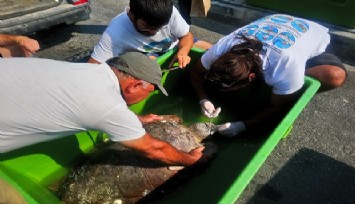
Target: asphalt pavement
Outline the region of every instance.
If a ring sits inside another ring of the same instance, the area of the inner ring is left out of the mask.
[[[341,87],[327,92],[316,94],[301,113],[294,123],[292,131],[287,138],[281,140],[238,199],[236,204],[295,203],[340,203],[355,203],[355,85],[355,34],[354,29],[348,29],[320,22],[331,29],[332,40],[328,50],[336,54],[345,64],[348,74],[346,83]],[[275,12],[245,5],[231,4],[224,4],[214,2],[207,18],[192,18],[192,31],[197,38],[212,42],[216,42],[219,38],[244,25],[258,18]]]

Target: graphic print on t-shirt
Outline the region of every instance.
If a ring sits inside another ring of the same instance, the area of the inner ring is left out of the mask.
[[[241,30],[238,34],[245,36],[249,36],[254,34],[257,29],[258,31],[259,26],[257,25],[249,25],[251,26],[247,26],[245,29]]]
[[[271,26],[266,26],[264,27],[263,27],[255,34],[256,38],[263,42],[266,41],[268,41],[272,39],[277,35],[278,31],[279,30],[275,27]]]
[[[171,39],[169,38],[165,38],[164,40],[157,42],[150,42],[150,43],[143,46],[143,48],[147,53],[154,52],[162,52],[169,49],[172,43]]]
[[[277,36],[273,41],[273,43],[276,47],[281,48],[283,49],[288,48],[295,43],[295,38],[291,33],[285,32],[283,32],[278,35]]]
[[[284,16],[276,15],[270,18],[271,20],[272,21],[279,24],[284,24],[290,22],[292,19],[292,17],[288,16]]]
[[[254,23],[243,28],[235,34],[247,36],[254,36],[265,44],[267,44],[272,47],[276,50],[281,49],[279,52],[283,49],[286,49],[291,47],[303,33],[306,33],[309,29],[309,24],[303,20],[294,18],[295,17],[280,15],[275,15],[266,17],[254,22]]]
[[[291,25],[298,31],[304,33],[309,30],[309,25],[305,22],[301,20],[297,20],[297,19],[293,21],[292,20]]]

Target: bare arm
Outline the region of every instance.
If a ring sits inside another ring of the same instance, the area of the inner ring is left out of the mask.
[[[203,155],[202,150],[203,152],[204,147],[202,146],[190,151],[188,153],[180,151],[168,143],[161,140],[157,139],[146,133],[142,138],[136,139],[128,141],[121,142],[121,144],[136,151],[142,153],[146,157],[153,160],[157,160],[170,165],[178,165],[189,166],[193,164],[199,160]]]
[[[90,57],[88,61],[88,63],[99,64],[101,63],[99,62],[91,57]]]
[[[191,59],[188,55],[192,47],[194,42],[193,35],[190,31],[186,35],[179,39],[178,47],[179,49],[177,53],[177,57],[179,64],[180,67],[186,67],[186,65],[190,63]]]
[[[21,36],[14,35],[0,34],[0,44],[1,46],[12,45],[17,43],[17,41]]]
[[[244,121],[243,121],[247,129],[250,129],[257,126],[262,124],[267,121],[269,122],[271,121],[280,119],[297,99],[299,95],[299,91],[297,92],[292,94],[286,95],[281,95],[271,94],[270,99],[271,103],[271,107],[264,110],[260,112],[256,115]]]
[[[203,66],[200,59],[199,59],[195,66],[191,68],[190,75],[191,82],[196,92],[199,99],[200,100],[205,99],[207,98],[207,94],[205,90],[204,91],[203,83],[204,79],[203,78],[207,71]]]
[[[137,115],[137,116],[141,123],[143,123],[143,124],[152,122],[162,120],[163,118],[163,117],[158,115],[152,114],[149,114],[145,115]]]
[[[7,46],[16,45],[20,47],[24,52],[27,55],[25,56],[29,56],[31,54],[33,54],[39,50],[40,48],[38,41],[35,40],[27,37],[26,36],[14,35],[0,34],[0,45],[3,46]]]

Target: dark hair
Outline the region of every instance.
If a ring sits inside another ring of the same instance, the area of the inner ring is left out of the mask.
[[[259,81],[262,77],[262,61],[259,55],[261,51],[263,46],[262,42],[256,39],[252,38],[248,38],[244,36],[237,36],[241,43],[235,45],[227,52],[220,57],[214,62],[213,62],[209,71],[206,76],[207,79],[213,82],[219,82],[219,84],[223,86],[219,88],[229,88],[228,84],[235,84],[233,88],[240,87],[244,87],[250,83],[249,76],[251,73],[255,73],[255,80]]]
[[[160,27],[165,25],[169,23],[173,10],[173,5],[171,0],[130,0],[130,11],[133,15],[135,19],[135,20],[140,19],[146,22],[149,26],[156,27]]]

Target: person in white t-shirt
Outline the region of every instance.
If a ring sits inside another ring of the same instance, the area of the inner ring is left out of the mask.
[[[142,126],[142,123],[151,122],[162,118],[153,114],[138,116],[131,111],[127,106],[138,102],[146,98],[154,89],[155,84],[166,96],[167,94],[161,83],[161,71],[158,63],[141,53],[135,52],[129,52],[119,57],[111,58],[105,63],[100,64],[80,63],[74,63],[36,58],[5,58],[0,61],[0,139],[0,154],[34,144],[68,136],[79,132],[93,129],[107,133],[112,141],[120,143],[125,146],[141,153],[148,158],[160,161],[170,165],[191,165],[203,157],[203,146],[199,147],[188,152],[182,152],[165,142],[155,138],[148,134]]]
[[[38,41],[35,40],[27,37],[26,36],[16,35],[0,34],[0,57],[28,57],[37,52],[40,48]]]
[[[199,98],[202,112],[207,117],[214,118],[219,115],[221,108],[217,108],[209,99],[207,88],[230,94],[234,91],[241,91],[241,88],[254,87],[265,84],[271,88],[271,93],[268,100],[270,106],[254,116],[250,116],[238,121],[225,123],[219,126],[217,130],[220,134],[231,137],[235,136],[248,129],[254,129],[272,118],[279,116],[296,100],[303,85],[305,75],[313,77],[321,82],[320,92],[341,86],[344,82],[347,75],[345,67],[339,59],[332,54],[324,52],[330,42],[330,38],[327,28],[308,20],[280,14],[276,14],[262,18],[243,27],[222,38],[205,53],[196,67],[191,70],[191,80]]]
[[[88,62],[93,63],[103,63],[108,59],[122,54],[129,51],[138,51],[144,53],[153,58],[176,47],[178,48],[176,56],[180,67],[182,68],[189,64],[191,59],[188,55],[191,48],[193,46],[203,49],[207,49],[212,45],[204,41],[198,41],[194,43],[194,39],[193,34],[189,31],[190,27],[182,17],[178,11],[173,5],[171,0],[131,0],[129,4],[129,8],[124,12],[115,17],[110,23],[101,37],[99,43],[95,45],[93,52]]]

